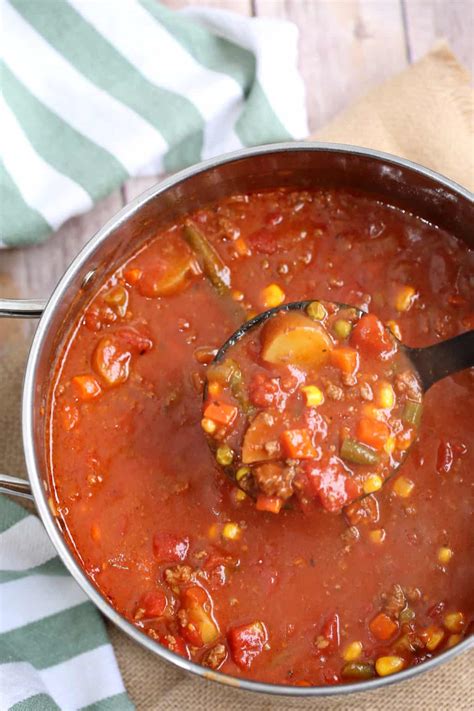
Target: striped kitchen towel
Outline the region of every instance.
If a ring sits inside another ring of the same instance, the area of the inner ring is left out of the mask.
[[[57,556],[39,519],[0,495],[0,709],[20,711],[72,711],[78,709],[101,711],[127,711],[134,708],[125,691],[114,654],[108,639],[102,618],[64,567]]]
[[[175,13],[155,0],[0,0],[2,11],[2,161],[0,171],[2,210],[0,245],[10,246],[39,242],[71,216],[82,213],[130,177],[171,172],[205,158],[245,146],[304,137],[307,131],[303,83],[297,69],[297,28],[291,23],[274,19],[252,18],[219,9],[189,8]]]

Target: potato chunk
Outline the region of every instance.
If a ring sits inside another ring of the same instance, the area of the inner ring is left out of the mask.
[[[262,347],[261,354],[262,359],[269,363],[285,365],[292,365],[307,370],[314,370],[320,368],[328,359],[333,346],[330,337],[324,327],[301,313],[293,312],[279,314],[268,321],[262,329],[261,336]]]

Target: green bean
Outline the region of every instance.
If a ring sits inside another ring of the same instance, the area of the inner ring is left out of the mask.
[[[374,677],[375,673],[373,665],[369,663],[357,662],[349,662],[344,665],[341,671],[342,678],[355,679],[369,679]]]
[[[415,617],[415,613],[411,608],[407,607],[399,613],[399,620],[400,624],[407,624],[412,621]]]
[[[345,438],[342,443],[340,453],[342,458],[355,464],[372,465],[378,463],[379,457],[376,452],[369,447],[355,440],[349,438]]]
[[[230,270],[224,263],[214,248],[200,230],[199,231],[193,223],[187,222],[184,226],[184,238],[198,258],[204,273],[218,293],[222,295],[230,293]]]
[[[220,383],[229,385],[233,396],[236,398],[242,411],[246,414],[250,416],[253,407],[250,405],[241,369],[237,362],[229,358],[210,366],[207,374],[208,380],[215,380]]]
[[[410,424],[416,427],[420,425],[422,413],[423,408],[421,403],[408,400],[405,405],[402,415],[402,420],[406,423]]]

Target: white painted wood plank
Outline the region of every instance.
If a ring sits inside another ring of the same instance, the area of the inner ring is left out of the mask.
[[[300,29],[300,68],[306,84],[310,129],[314,132],[353,100],[377,84],[382,82],[406,66],[406,50],[401,8],[398,0],[255,0],[257,16],[273,16],[293,20]]]
[[[406,24],[408,43],[411,61],[416,61],[428,51],[437,39],[446,38],[457,57],[473,74],[474,72],[474,0],[402,0]]]

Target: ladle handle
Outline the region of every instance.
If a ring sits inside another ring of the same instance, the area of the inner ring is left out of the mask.
[[[425,391],[429,389],[435,382],[449,375],[465,369],[474,366],[474,330],[470,330],[455,337],[424,348],[407,348],[407,354],[418,371]]]

